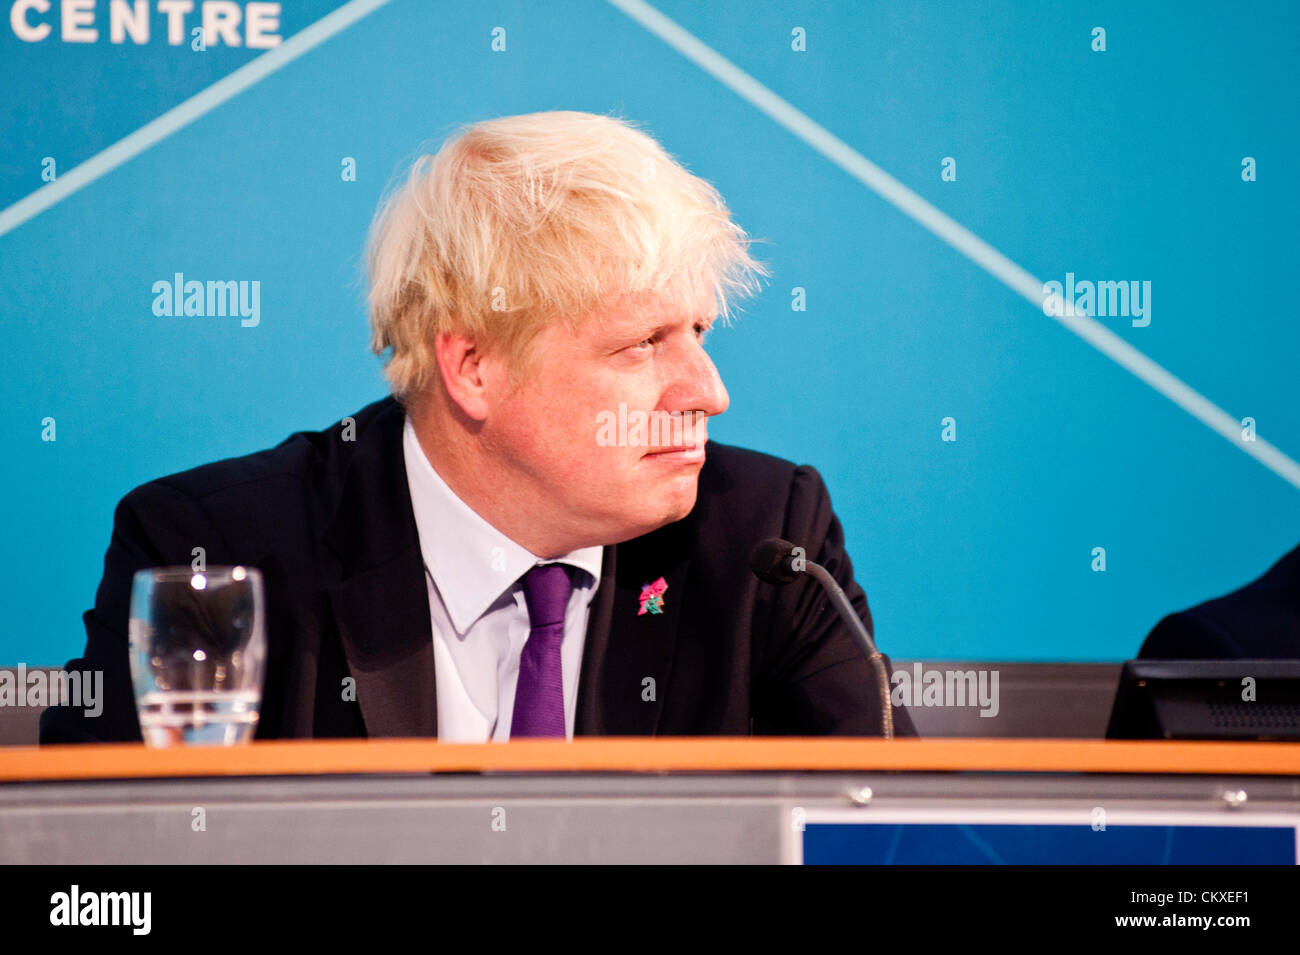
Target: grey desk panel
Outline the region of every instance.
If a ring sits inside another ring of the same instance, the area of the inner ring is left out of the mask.
[[[926,668],[943,670],[996,671],[999,676],[999,711],[996,717],[982,717],[978,707],[909,707],[909,712],[921,737],[1069,738],[1099,738],[1104,735],[1121,668],[1119,663],[1101,664],[922,661]],[[0,707],[0,745],[35,745],[38,738],[39,707]],[[911,671],[913,661],[893,659],[894,669]],[[47,668],[28,667],[28,673]]]
[[[527,862],[604,863],[773,863],[781,861],[793,809],[849,807],[848,791],[870,785],[875,797],[863,809],[939,806],[1063,808],[1085,813],[1093,807],[1245,813],[1300,810],[1300,782],[1292,778],[910,773],[757,773],[742,775],[678,774],[487,774],[481,775],[253,778],[73,783],[19,783],[0,786],[0,863],[488,863]],[[1227,809],[1221,794],[1240,788],[1250,794],[1246,807]],[[205,831],[193,830],[197,808],[203,809]]]

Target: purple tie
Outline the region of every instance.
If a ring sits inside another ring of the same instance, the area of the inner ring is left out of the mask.
[[[566,737],[566,729],[561,654],[566,609],[573,587],[568,567],[560,563],[534,567],[523,576],[522,583],[531,629],[522,653],[514,703],[510,738],[533,737]]]

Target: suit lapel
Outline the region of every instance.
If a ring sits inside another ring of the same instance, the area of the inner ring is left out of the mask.
[[[660,722],[677,642],[689,568],[689,549],[683,545],[685,533],[681,525],[672,525],[647,536],[606,548],[601,584],[593,601],[583,659],[575,735],[655,735]],[[662,576],[667,583],[662,613],[638,614],[642,588]]]
[[[574,731],[575,735],[605,735],[604,700],[602,693],[605,657],[610,643],[610,632],[618,589],[615,581],[618,546],[606,545],[603,551],[601,582],[591,604],[581,666]]]
[[[402,443],[403,407],[392,401],[357,436],[357,446],[347,467],[337,507],[323,538],[339,561],[338,573],[327,580],[325,588],[349,670],[356,683],[356,697],[369,737],[437,737],[437,712],[432,633],[424,569],[406,475]]]

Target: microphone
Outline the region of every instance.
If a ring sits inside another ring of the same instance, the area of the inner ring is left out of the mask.
[[[805,571],[818,581],[875,669],[882,708],[883,736],[887,739],[893,738],[893,724],[888,675],[885,669],[883,657],[877,648],[870,633],[835,579],[822,565],[806,559],[802,549],[783,539],[772,538],[761,541],[752,551],[749,562],[750,569],[761,581],[776,585],[784,585],[792,582]]]

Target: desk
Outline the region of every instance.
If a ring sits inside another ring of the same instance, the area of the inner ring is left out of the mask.
[[[1025,861],[996,838],[1034,826],[1034,846],[1057,838],[1069,853],[1101,853],[1085,861],[1295,862],[1296,833],[1300,826],[1300,744],[1027,740],[721,739],[608,738],[454,746],[428,740],[280,741],[227,749],[150,750],[138,745],[67,746],[0,750],[0,863],[473,862],[600,862]]]

